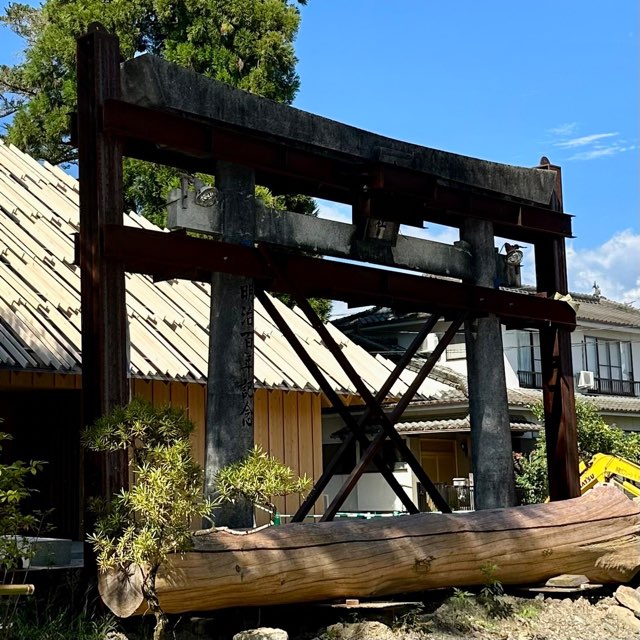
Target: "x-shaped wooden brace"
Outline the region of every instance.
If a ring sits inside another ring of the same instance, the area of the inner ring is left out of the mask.
[[[349,434],[291,521],[300,523],[308,513],[334,474],[339,463],[356,438],[365,450],[359,461],[321,519],[325,521],[332,519],[370,462],[374,463],[410,513],[415,513],[419,511],[396,479],[392,471],[377,454],[387,436],[402,454],[438,509],[448,514],[451,510],[394,426],[465,319],[466,314],[462,314],[452,323],[434,351],[430,355],[399,402],[388,416],[380,406],[391,388],[438,320],[438,314],[432,315],[413,341],[375,397],[369,390],[306,299],[300,296],[294,298],[327,347],[350,379],[367,405],[367,410],[359,421],[355,419],[300,342],[264,291],[258,290],[257,296],[280,330],[301,359],[350,430]],[[381,432],[370,442],[363,428],[370,423],[379,423],[382,427]]]

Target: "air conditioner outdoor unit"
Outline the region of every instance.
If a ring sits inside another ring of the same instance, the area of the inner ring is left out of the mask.
[[[594,373],[591,371],[579,371],[577,378],[577,387],[580,389],[593,389],[595,386],[595,382]]]

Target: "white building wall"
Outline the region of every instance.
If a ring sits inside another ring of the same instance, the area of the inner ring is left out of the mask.
[[[402,503],[389,486],[381,474],[369,472],[362,475],[357,484],[339,511],[363,512],[382,511],[392,512],[397,511],[406,511]],[[394,475],[407,494],[415,503],[416,499],[413,495],[413,475],[407,464],[405,469],[395,471]],[[330,501],[347,479],[347,475],[335,475],[327,486],[326,491]]]
[[[518,338],[518,331],[514,330],[503,330],[502,334],[503,338],[503,345],[505,356],[505,368],[509,368],[514,374],[515,380],[513,385],[507,382],[507,386],[511,388],[519,388],[519,382],[517,377],[518,365],[518,349],[519,345]]]

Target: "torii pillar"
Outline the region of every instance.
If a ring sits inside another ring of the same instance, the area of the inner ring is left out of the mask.
[[[241,459],[252,449],[254,441],[254,419],[253,402],[254,380],[254,286],[251,278],[215,272],[212,276],[209,357],[205,446],[205,495],[215,499],[214,481],[216,473],[225,466]],[[221,195],[223,235],[222,241],[253,245],[255,223],[255,180],[253,170],[226,162],[219,162],[216,171],[216,186]],[[247,503],[224,504],[214,512],[216,526],[227,526],[233,528],[248,528],[253,526],[253,506]]]
[[[549,496],[552,501],[567,499],[580,496],[580,488],[574,382],[571,343],[571,334],[566,330],[550,326],[540,329],[540,344],[547,460],[549,484]],[[563,237],[542,239],[535,242],[535,261],[537,289],[551,297],[556,293],[568,294],[568,284],[565,243]],[[563,212],[562,180],[560,167],[551,164],[547,158],[542,157],[538,168],[556,171],[556,184],[552,201],[553,208],[559,213]]]
[[[469,389],[469,406],[471,429],[472,467],[474,475],[474,500],[476,509],[507,508],[516,504],[511,435],[505,375],[502,337],[500,320],[495,314],[466,321],[465,334]],[[496,281],[496,265],[493,223],[487,220],[466,218],[461,231],[461,239],[469,244],[472,255],[472,284],[493,289]]]

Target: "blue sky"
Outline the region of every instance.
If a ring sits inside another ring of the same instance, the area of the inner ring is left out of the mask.
[[[574,214],[574,239],[568,242],[570,284],[574,290],[589,291],[595,279],[606,297],[640,304],[640,251],[638,169],[638,3],[634,0],[613,0],[606,4],[588,0],[521,2],[499,0],[438,2],[434,0],[311,0],[302,10],[301,28],[296,44],[302,86],[295,103],[299,108],[376,132],[431,147],[505,163],[534,167],[543,154],[563,168],[565,211]],[[13,63],[20,51],[21,41],[0,27],[0,63]],[[450,243],[458,234],[449,228],[430,228],[420,234]],[[321,206],[322,215],[343,219],[350,215],[346,207],[324,202]],[[532,256],[526,255],[525,275],[531,282]]]
[[[595,278],[608,298],[640,302],[640,246],[638,200],[638,3],[633,0],[613,0],[607,4],[590,0],[519,2],[500,0],[440,2],[433,0],[405,0],[387,3],[379,0],[312,0],[302,10],[302,23],[296,45],[302,86],[295,103],[297,107],[376,132],[431,147],[510,164],[535,166],[543,154],[563,169],[565,211],[574,214],[574,239],[568,242],[570,282],[573,289],[589,292]],[[323,203],[323,213],[338,218],[349,214],[346,208]],[[452,230],[431,229],[425,235],[449,241],[457,236]],[[531,255],[524,273],[531,278]]]

